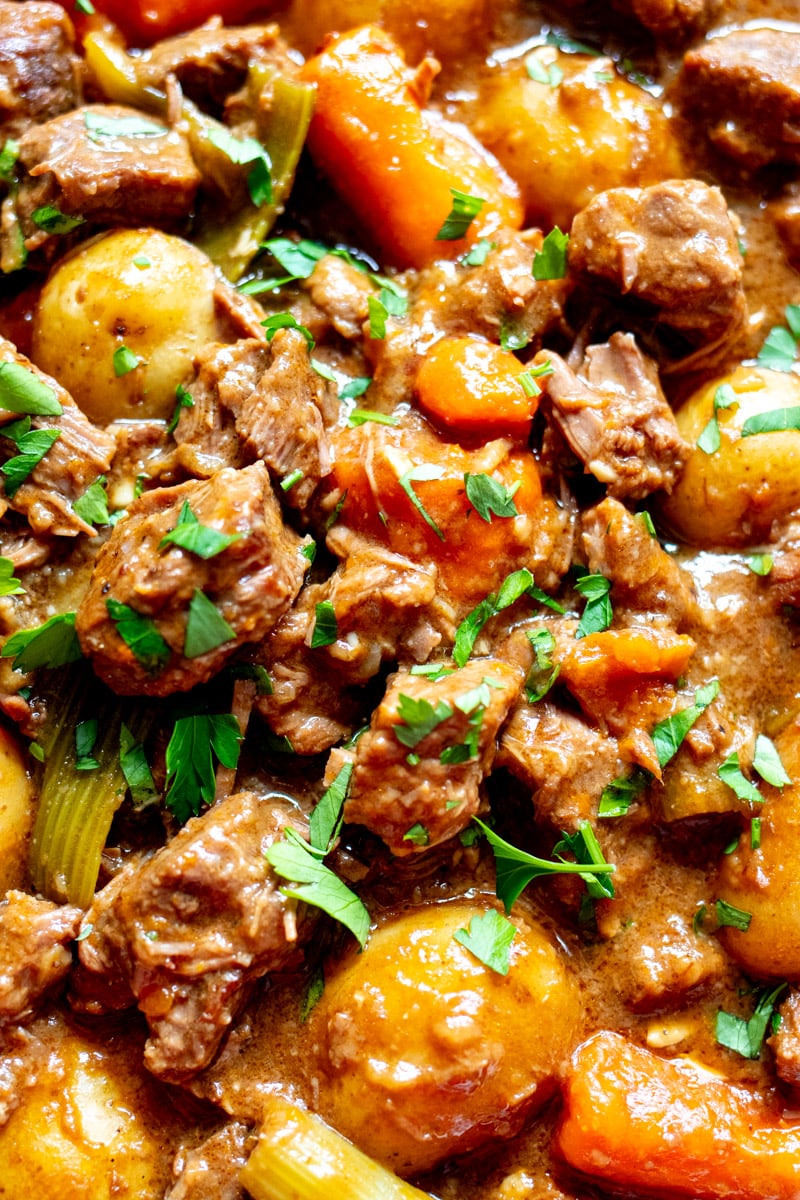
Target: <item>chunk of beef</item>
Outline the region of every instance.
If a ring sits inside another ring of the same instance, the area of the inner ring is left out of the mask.
[[[195,1148],[181,1155],[177,1164],[178,1178],[166,1195],[165,1200],[208,1200],[212,1197],[216,1200],[245,1200],[246,1192],[238,1181],[239,1172],[246,1162],[255,1145],[257,1138],[249,1127],[238,1121],[231,1121],[213,1134]]]
[[[77,934],[82,915],[81,910],[72,906],[60,906],[19,891],[10,891],[0,905],[0,1020],[0,1024],[23,1021],[31,1016],[44,996],[63,984],[72,964],[72,956],[68,946]]]
[[[787,258],[796,267],[800,265],[800,183],[794,182],[787,187],[782,195],[768,206],[768,210],[779,233]]]
[[[435,600],[437,575],[434,565],[420,565],[373,542],[352,538],[347,541],[349,553],[326,582],[306,587],[297,603],[268,636],[258,656],[272,678],[273,694],[257,699],[258,709],[276,734],[289,739],[296,753],[311,754],[325,750],[354,730],[359,710],[356,695],[344,689],[364,683],[378,673],[383,662],[396,660],[401,654],[424,660],[440,639],[428,621],[428,611]],[[332,645],[311,649],[317,603],[331,602],[336,619],[337,638]]]
[[[501,735],[496,764],[506,768],[532,791],[537,819],[546,822],[555,829],[576,829],[581,819],[594,819],[598,800],[603,790],[611,781],[625,773],[626,769],[617,740],[599,731],[580,718],[559,708],[548,700],[533,705],[521,699],[515,705]]]
[[[79,102],[79,60],[74,51],[74,30],[67,14],[60,5],[32,0],[21,3],[0,0],[0,148],[7,139],[18,140],[30,126],[46,121],[75,107]]]
[[[201,178],[183,134],[133,109],[115,105],[92,105],[72,111],[31,129],[21,138],[19,160],[25,171],[19,187],[16,208],[29,252],[38,248],[52,235],[37,226],[32,214],[43,205],[54,205],[64,214],[105,225],[174,225],[190,215]]]
[[[479,809],[481,781],[490,770],[495,757],[497,733],[520,690],[525,674],[524,668],[495,657],[472,660],[465,667],[436,679],[400,671],[388,679],[386,694],[373,715],[370,727],[356,743],[354,768],[344,814],[346,821],[364,825],[379,836],[396,856],[410,855],[445,841],[464,829]]]
[[[340,336],[350,340],[362,339],[364,326],[368,318],[368,304],[370,296],[375,296],[375,288],[366,272],[358,269],[339,255],[327,254],[319,260],[312,273],[304,283],[312,301],[327,317],[332,327]]]
[[[78,610],[76,626],[83,651],[91,659],[96,673],[120,694],[169,695],[210,679],[237,648],[246,642],[259,642],[285,612],[300,589],[308,562],[301,552],[302,540],[284,524],[263,463],[240,470],[225,469],[206,481],[191,481],[174,488],[149,491],[132,504],[127,518],[117,524],[97,557],[88,592]],[[136,656],[120,635],[107,603],[117,602],[152,620],[167,646]],[[199,525],[236,540],[209,557],[162,541],[178,525],[186,504]],[[203,597],[212,603],[229,627],[229,637],[205,651],[186,646],[191,605],[203,605]]]
[[[745,29],[710,39],[688,52],[684,59],[681,80],[686,114],[698,123],[719,150],[752,170],[773,162],[800,164],[800,33],[768,29]]]
[[[198,358],[198,376],[189,389],[195,401],[194,407],[183,409],[176,431],[181,464],[204,475],[224,461],[261,459],[278,481],[299,470],[303,475],[285,494],[286,502],[300,509],[305,507],[321,479],[330,472],[330,455],[324,426],[335,419],[331,386],[311,368],[305,340],[297,330],[285,329],[277,331],[270,346],[254,338],[229,347],[211,347]]]
[[[671,491],[692,449],[681,436],[670,407],[661,389],[655,364],[639,350],[632,335],[616,333],[607,344],[588,347],[581,372],[577,376],[556,353],[541,351],[535,361],[539,363],[549,362],[553,371],[543,381],[553,418],[587,472],[607,485],[609,495],[639,500],[657,490]]]
[[[94,528],[76,514],[72,505],[111,463],[116,444],[113,434],[92,424],[76,405],[67,391],[18,352],[10,342],[0,337],[0,362],[13,363],[32,373],[53,392],[62,409],[61,415],[51,417],[33,416],[30,428],[58,430],[59,437],[21,485],[6,499],[8,506],[24,515],[36,535],[73,537],[80,533],[94,534]],[[7,440],[8,458],[17,456],[20,449],[12,442]]]
[[[609,497],[585,512],[582,518],[582,540],[590,571],[602,574],[612,582],[612,597],[617,623],[670,626],[679,632],[699,617],[692,579],[667,553],[649,532],[642,519],[629,511],[618,501]]]
[[[624,14],[632,16],[657,37],[672,38],[683,38],[708,27],[719,6],[719,0],[614,0],[614,7]]]
[[[787,605],[793,608],[800,608],[800,517],[791,517],[773,529],[774,548],[773,553],[773,566],[768,576],[767,581],[771,594],[777,606]]]
[[[693,346],[703,346],[708,352],[740,331],[746,316],[746,303],[742,283],[742,259],[733,222],[721,191],[697,180],[668,180],[647,188],[615,188],[599,194],[574,218],[568,256],[569,270],[589,288],[611,291],[634,307]]]
[[[780,1079],[792,1087],[796,1088],[800,1087],[800,989],[792,987],[780,1004],[779,1011],[781,1020],[777,1032],[767,1041],[774,1053],[777,1073]]]
[[[263,855],[285,826],[297,823],[285,809],[247,792],[234,794],[188,823],[171,841],[137,868],[126,871],[97,894],[83,925],[91,931],[79,945],[79,965],[73,977],[73,1006],[81,1011],[99,1012],[136,1003],[147,1019],[150,1033],[144,1059],[151,1072],[166,1080],[181,1081],[208,1065],[247,995],[248,985],[270,971],[283,968],[294,958],[303,926],[297,931],[293,903],[285,899]]]

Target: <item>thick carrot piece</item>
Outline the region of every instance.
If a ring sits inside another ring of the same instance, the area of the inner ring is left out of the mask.
[[[425,355],[416,379],[416,391],[420,406],[438,426],[485,437],[508,436],[525,441],[530,433],[532,419],[538,405],[538,395],[528,395],[519,379],[526,369],[514,355],[492,344],[473,337],[444,337],[434,344]]]
[[[785,1122],[748,1089],[732,1085],[691,1062],[661,1058],[614,1033],[602,1031],[576,1049],[564,1085],[565,1112],[556,1134],[555,1149],[573,1168],[619,1187],[651,1189],[661,1197],[690,1197],[694,1200],[795,1200],[800,1194],[800,1124]]]
[[[227,24],[242,22],[258,13],[264,18],[265,5],[257,0],[94,0],[94,9],[114,20],[132,45],[146,45],[159,39],[191,29],[211,16],[221,15]],[[59,0],[72,16],[75,10],[74,4]],[[266,5],[268,9],[276,5]]]
[[[391,36],[374,26],[364,26],[334,39],[303,68],[303,78],[317,85],[317,100],[307,142],[316,164],[346,199],[388,262],[400,267],[421,267],[439,257],[450,257],[463,253],[469,242],[503,225],[520,228],[523,216],[518,189],[495,160],[466,130],[440,121],[421,107],[416,73],[408,67]],[[464,237],[453,241],[436,239],[453,205],[452,188],[485,201]]]
[[[590,634],[574,643],[562,663],[562,678],[568,685],[573,685],[579,690],[603,690],[645,679],[675,679],[683,673],[695,648],[695,643],[690,637],[660,630],[625,628]]]

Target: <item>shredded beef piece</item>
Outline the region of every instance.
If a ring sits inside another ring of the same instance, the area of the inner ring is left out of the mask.
[[[184,136],[136,110],[118,105],[91,105],[62,115],[30,130],[21,138],[19,160],[26,172],[21,181],[16,206],[28,251],[34,251],[52,236],[33,222],[32,213],[42,205],[53,205],[65,214],[108,225],[143,225],[170,226],[190,216],[201,177]],[[115,132],[115,121],[133,120],[164,131],[153,137]],[[111,133],[91,132],[86,121],[105,122]]]
[[[698,609],[691,578],[666,552],[649,532],[641,518],[634,515],[618,501],[609,497],[582,515],[582,539],[590,571],[602,574],[612,582],[612,599],[616,623],[662,625],[680,631],[697,619]]]
[[[79,965],[73,977],[73,1006],[81,1011],[99,1012],[136,1003],[147,1019],[151,1035],[145,1049],[145,1065],[163,1080],[180,1082],[209,1064],[248,993],[248,985],[268,972],[288,966],[298,946],[292,902],[285,899],[263,855],[285,826],[297,823],[284,808],[244,791],[224,800],[188,824],[154,856],[116,878],[96,896],[83,924],[92,930],[79,946]]]
[[[95,530],[74,512],[72,505],[111,463],[116,445],[113,434],[92,424],[76,405],[67,391],[18,352],[10,342],[0,337],[0,361],[16,363],[34,374],[53,391],[63,410],[60,416],[31,418],[32,429],[57,429],[60,435],[33,471],[7,501],[8,506],[26,517],[34,534],[71,537],[81,533],[94,534]],[[18,454],[17,447],[8,441],[8,458]]]
[[[777,1032],[767,1040],[775,1056],[777,1074],[781,1080],[793,1087],[800,1087],[800,989],[792,988],[780,1004],[779,1011],[781,1021]]]
[[[536,363],[550,362],[552,373],[543,380],[554,420],[586,471],[607,485],[609,495],[641,499],[657,490],[671,491],[692,449],[680,435],[671,409],[661,389],[655,364],[639,350],[632,335],[616,333],[607,344],[588,347],[581,372],[577,376],[556,353],[540,351]]]
[[[246,1192],[238,1180],[239,1172],[246,1162],[255,1145],[257,1138],[249,1127],[238,1121],[231,1121],[211,1135],[198,1146],[181,1156],[182,1160],[178,1166],[178,1178],[166,1195],[165,1200],[224,1200],[245,1200]]]
[[[670,38],[685,37],[708,27],[719,5],[720,0],[614,0],[614,7],[624,14],[631,15],[656,36]]]
[[[776,606],[788,605],[793,608],[800,608],[800,517],[793,516],[773,529],[773,567],[768,576],[767,583]]]
[[[76,626],[84,654],[91,658],[95,672],[119,694],[169,695],[210,679],[241,644],[259,641],[285,612],[300,589],[308,562],[301,552],[302,540],[284,524],[263,463],[240,470],[225,469],[206,481],[192,481],[173,488],[149,491],[132,504],[127,518],[117,524],[97,557],[87,594],[78,610]],[[117,601],[154,620],[172,655],[162,668],[139,661],[121,637],[107,607],[107,600]],[[232,630],[231,639],[191,659],[183,655],[189,606],[197,589],[211,600]],[[176,527],[185,502],[200,524],[239,539],[208,559],[170,544],[160,550],[162,539]]]
[[[63,984],[72,964],[72,955],[67,946],[76,936],[82,916],[81,910],[72,906],[60,906],[13,889],[0,904],[0,927],[2,934],[0,941],[0,1025],[25,1020],[33,1014],[42,998]]]
[[[569,270],[589,288],[610,290],[646,316],[710,353],[718,344],[736,335],[746,318],[746,302],[742,284],[742,259],[733,222],[721,191],[697,180],[667,180],[647,188],[615,188],[597,195],[574,219],[568,254]]]
[[[796,164],[800,162],[800,34],[782,30],[748,29],[735,31],[706,41],[685,55],[681,79],[685,113],[701,127],[719,150],[752,170],[773,162]]]
[[[466,827],[480,806],[480,782],[491,769],[495,754],[497,733],[521,687],[525,669],[496,657],[472,660],[465,667],[434,681],[400,671],[388,679],[386,694],[372,716],[370,728],[356,743],[353,775],[344,813],[347,822],[364,825],[380,837],[396,856],[410,855],[445,841]],[[403,696],[439,709],[441,718],[413,747],[403,743],[397,735],[398,728],[409,729],[399,710]],[[464,755],[443,763],[440,754],[462,746]],[[468,706],[466,714],[459,705]]]
[[[370,296],[376,296],[375,287],[366,272],[356,268],[339,255],[327,254],[319,260],[310,276],[304,283],[312,301],[328,318],[333,329],[341,336],[349,340],[356,340],[362,338],[364,324],[368,318],[368,301]]]
[[[28,128],[72,109],[79,103],[79,60],[74,51],[74,31],[70,20],[61,5],[30,0],[23,3],[0,0],[0,149],[7,139],[18,140]]]

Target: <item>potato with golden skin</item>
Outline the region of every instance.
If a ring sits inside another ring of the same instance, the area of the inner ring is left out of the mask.
[[[507,976],[490,969],[453,936],[493,910],[490,898],[477,896],[393,914],[372,935],[364,952],[345,959],[333,972],[309,1022],[312,1067],[318,1079],[320,1114],[355,1144],[400,1175],[417,1175],[449,1157],[469,1151],[493,1139],[514,1136],[528,1114],[552,1096],[560,1070],[581,1035],[582,1018],[577,987],[568,965],[543,928],[516,914]]]
[[[34,321],[32,358],[38,366],[59,380],[90,419],[100,426],[121,419],[170,418],[176,403],[175,389],[191,371],[194,355],[201,346],[220,337],[214,294],[218,279],[213,264],[200,250],[179,238],[150,229],[115,231],[84,244],[55,267],[44,287]],[[118,357],[125,347],[133,357],[127,364]]]
[[[26,878],[28,845],[33,818],[33,790],[22,749],[16,737],[4,727],[0,725],[0,899],[10,889],[22,886]]]
[[[792,513],[800,504],[800,428],[742,436],[745,423],[761,414],[800,406],[800,376],[759,367],[741,366],[703,386],[688,398],[675,416],[680,432],[695,448],[672,494],[663,500],[662,513],[667,525],[680,539],[700,547],[744,547],[768,540],[772,523]],[[717,407],[716,417],[720,438],[719,450],[707,454],[696,444],[714,415],[716,397],[724,403],[735,401],[728,407]]]
[[[567,229],[575,215],[598,193],[618,186],[644,186],[683,175],[679,153],[667,117],[649,94],[617,73],[611,60],[559,52],[553,47],[539,47],[523,60],[515,59],[492,71],[483,87],[472,127],[477,137],[496,157],[522,190],[527,222]]]

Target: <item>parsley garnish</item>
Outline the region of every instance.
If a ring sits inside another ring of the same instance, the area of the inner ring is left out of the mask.
[[[377,296],[368,296],[369,335],[371,339],[381,340],[385,338],[386,332],[386,320],[389,315],[400,317],[404,316],[407,309],[407,299],[404,293],[398,294],[397,290],[384,286]]]
[[[452,205],[450,212],[436,235],[436,240],[457,240],[465,236],[472,222],[486,203],[486,199],[468,194],[451,187]]]
[[[43,205],[32,212],[31,219],[37,227],[50,234],[59,235],[67,234],[86,222],[82,216],[70,216],[65,214],[54,205]]]
[[[722,1010],[718,1011],[716,1018],[716,1040],[721,1045],[748,1059],[758,1059],[768,1031],[776,1032],[779,1025],[779,1015],[774,1011],[777,999],[787,987],[787,983],[782,983],[771,989],[765,988],[759,992],[753,1016],[748,1020]]]
[[[96,718],[89,718],[78,723],[75,729],[75,769],[79,771],[95,770],[99,768],[99,763],[92,753],[97,740],[98,730],[98,722]]]
[[[140,809],[156,801],[159,795],[154,783],[143,745],[137,741],[127,726],[122,722],[120,733],[119,761],[122,772],[131,794],[131,800],[135,807]]]
[[[107,114],[86,110],[84,114],[84,125],[91,140],[96,141],[104,137],[137,137],[150,138],[167,136],[168,131],[165,126],[139,117],[113,117]]]
[[[441,541],[445,541],[445,535],[427,511],[412,486],[413,482],[420,482],[440,479],[443,474],[443,468],[431,464],[423,464],[407,471],[398,480],[400,486],[405,492],[416,509]]]
[[[304,477],[304,473],[299,467],[291,472],[279,481],[280,488],[285,492],[289,491]]]
[[[321,648],[335,643],[338,636],[338,623],[332,602],[327,600],[316,603],[315,608],[315,622],[310,645],[312,649]]]
[[[568,35],[551,30],[547,34],[545,40],[546,44],[556,47],[564,53],[571,54],[583,54],[595,57],[599,57],[601,52],[580,41],[578,41]]]
[[[610,598],[611,582],[600,574],[587,574],[579,577],[575,583],[575,588],[587,601],[575,633],[575,638],[579,639],[593,633],[605,631],[611,625],[613,614]]]
[[[579,874],[588,882],[591,878],[595,882],[600,875],[609,875],[615,871],[615,866],[604,861],[578,862],[572,863],[559,858],[555,861],[539,858],[515,847],[500,837],[487,825],[477,818],[473,821],[482,831],[489,842],[495,858],[496,874],[496,893],[508,913],[523,890],[532,880],[541,876],[555,874]],[[585,826],[591,829],[588,821],[583,821],[579,833],[573,836],[577,838]]]
[[[175,391],[176,399],[176,403],[171,417],[166,429],[167,434],[172,434],[177,427],[182,409],[194,407],[195,402],[190,392],[183,385],[178,384]]]
[[[253,137],[237,138],[223,126],[209,128],[208,135],[210,142],[225,155],[235,165],[252,166],[247,178],[248,191],[253,204],[257,207],[270,203],[272,199],[271,160],[264,146]]]
[[[741,770],[738,753],[734,750],[720,766],[717,773],[720,779],[732,790],[739,799],[758,803],[762,802],[763,798],[755,785],[745,777]]]
[[[525,58],[525,65],[528,76],[534,81],[553,88],[558,87],[563,80],[563,70],[555,63],[545,64],[535,50]]]
[[[719,680],[713,679],[707,684],[696,689],[694,703],[660,722],[654,728],[651,735],[656,751],[659,764],[662,768],[673,758],[686,736],[701,714],[713,701],[719,693]]]
[[[445,700],[440,700],[434,705],[424,697],[416,699],[405,694],[399,694],[397,711],[401,721],[391,727],[398,741],[412,750],[441,723],[454,715],[452,707]]]
[[[108,508],[108,500],[105,488],[106,478],[100,475],[73,504],[74,512],[88,524],[104,526],[109,524],[110,518]]]
[[[323,794],[311,814],[309,826],[309,838],[311,847],[317,851],[327,855],[338,834],[342,821],[342,812],[353,770],[353,762],[347,762],[341,768],[332,782]]]
[[[349,424],[353,426],[359,426],[365,423],[370,422],[387,426],[397,426],[399,423],[399,419],[393,415],[375,411],[356,408],[349,413],[348,420]]]
[[[750,844],[752,850],[759,850],[761,843],[761,818],[757,817],[752,817],[750,825]]]
[[[305,239],[296,242],[288,238],[273,238],[263,243],[263,248],[269,251],[284,270],[288,272],[291,280],[310,278],[319,260],[329,252],[326,246],[321,243]]]
[[[430,842],[430,836],[428,831],[424,825],[418,822],[409,828],[403,836],[403,841],[409,841],[413,844],[421,846],[427,846]]]
[[[519,516],[513,497],[520,485],[519,481],[510,490],[485,473],[476,474],[464,473],[464,479],[467,498],[474,509],[484,521],[491,522],[492,515],[504,518]]]
[[[63,410],[54,390],[46,384],[32,371],[15,362],[0,362],[0,409],[16,413],[43,416],[57,416],[62,414]]]
[[[765,781],[773,786],[780,788],[792,782],[781,761],[776,748],[773,743],[767,736],[760,734],[756,739],[754,756],[752,765],[754,769]]]
[[[75,612],[55,615],[39,627],[16,632],[8,639],[2,649],[1,657],[13,657],[12,669],[19,672],[29,672],[41,667],[54,668],[76,661],[82,657],[80,645],[75,630]]]
[[[497,243],[483,237],[475,243],[459,260],[462,265],[467,266],[480,266],[484,264],[488,255],[492,250],[497,248]]]
[[[702,431],[696,443],[699,449],[709,455],[715,453],[720,449],[721,439],[717,415],[718,411],[722,409],[727,409],[739,403],[738,397],[730,384],[722,384],[715,391],[713,402],[713,415]]]
[[[339,392],[340,399],[356,399],[365,393],[372,381],[372,377],[354,377],[342,386]]]
[[[524,328],[505,316],[502,317],[500,326],[499,337],[501,348],[508,352],[514,352],[525,348],[530,342],[530,336]]]
[[[466,616],[456,630],[453,654],[454,661],[459,668],[464,666],[471,656],[476,641],[482,629],[491,618],[526,594],[557,612],[563,613],[563,608],[534,584],[531,572],[524,567],[506,577],[497,594],[490,593]]]
[[[315,340],[309,329],[297,321],[293,314],[289,312],[282,312],[273,315],[260,322],[266,331],[267,341],[271,342],[275,334],[279,329],[288,328],[297,330],[303,337],[307,344],[309,353],[315,348]]]
[[[11,139],[7,139],[4,144],[0,156],[0,180],[9,183],[13,182],[15,168],[17,163],[20,151],[19,143]]]
[[[211,651],[226,643],[236,639],[236,634],[215,605],[200,589],[195,589],[189,606],[184,645],[184,656],[189,659],[193,659]]]
[[[528,702],[532,704],[539,702],[552,688],[560,672],[560,664],[554,664],[551,657],[556,644],[553,634],[547,628],[536,631],[528,631],[527,636],[533,648],[535,658],[525,682],[525,688]]]
[[[493,908],[481,914],[476,914],[471,917],[468,929],[460,928],[453,935],[455,940],[469,951],[482,963],[500,975],[507,976],[510,965],[510,948],[516,933],[516,926]]]
[[[769,575],[772,570],[774,564],[773,555],[766,553],[749,556],[745,561],[748,569],[755,574],[763,577]]]
[[[796,358],[800,333],[800,305],[789,305],[785,310],[785,316],[788,327],[776,326],[771,329],[757,358],[758,366],[784,372],[788,372],[792,370]]]
[[[301,1024],[305,1024],[324,993],[325,981],[324,971],[320,963],[311,968],[304,991],[300,1011]]]
[[[26,417],[0,428],[2,435],[14,442],[21,453],[8,459],[0,468],[5,478],[4,488],[7,496],[12,497],[21,485],[30,475],[60,436],[60,431],[53,429],[31,429],[30,417]]]
[[[143,254],[136,254],[131,260],[134,266],[141,270],[148,268],[152,265],[151,260],[149,257]]]
[[[565,277],[567,268],[567,249],[569,242],[569,233],[563,233],[557,225],[545,237],[541,250],[535,252],[533,260],[532,271],[533,277],[538,281],[558,279]]]
[[[311,850],[293,830],[285,829],[285,840],[273,843],[265,853],[265,858],[277,875],[292,882],[292,886],[280,888],[282,894],[318,908],[342,924],[353,933],[362,948],[366,943],[370,925],[369,913],[360,898],[341,881],[337,875],[316,858]]]
[[[738,908],[719,898],[715,905],[718,927],[732,927],[744,932],[748,930],[752,920],[752,914]]]
[[[138,613],[133,608],[110,597],[106,599],[106,607],[119,635],[132,652],[134,656],[149,674],[156,673],[162,669],[170,657],[170,648],[159,632],[153,620]]]
[[[121,377],[129,373],[134,370],[140,365],[144,364],[144,360],[125,345],[121,345],[115,351],[113,357],[113,368],[116,377]]]
[[[622,816],[626,814],[632,804],[650,783],[652,776],[648,771],[637,767],[627,776],[620,777],[614,780],[603,789],[598,806],[598,818],[609,818]]]
[[[554,854],[558,856],[567,851],[573,854],[577,862],[588,865],[600,866],[606,863],[594,831],[589,821],[583,820],[574,834],[569,834],[562,831],[562,838],[554,848]],[[612,898],[614,894],[613,882],[609,875],[588,876],[585,881],[589,896],[593,899]]]
[[[519,382],[528,397],[535,397],[540,395],[542,389],[536,381],[539,378],[549,375],[553,373],[552,362],[548,359],[537,365],[531,367],[521,373],[519,377]]]
[[[759,434],[793,430],[800,430],[800,405],[797,405],[755,414],[747,418],[741,428],[741,437],[743,438]]]
[[[185,501],[183,505],[175,528],[164,536],[159,544],[159,550],[168,545],[174,545],[205,560],[211,559],[242,538],[242,533],[226,534],[200,523],[191,508],[189,502]]]
[[[20,580],[13,575],[16,568],[14,563],[11,559],[4,557],[0,557],[0,596],[17,595],[24,594],[25,590],[22,586]]]
[[[241,732],[236,717],[230,713],[215,715],[201,714],[183,717],[177,720],[166,751],[167,788],[165,802],[167,807],[181,823],[198,814],[203,804],[210,804],[215,794],[215,776],[214,757],[226,768],[235,769],[238,764],[241,739]]]

